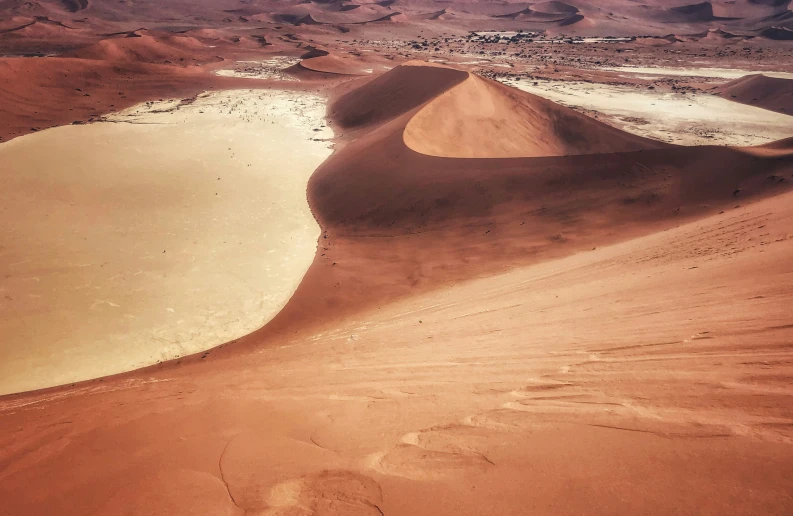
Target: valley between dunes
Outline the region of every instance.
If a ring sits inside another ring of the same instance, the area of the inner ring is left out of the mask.
[[[337,149],[308,179],[308,204],[321,229],[314,259],[286,306],[263,328],[205,353],[98,380],[0,398],[0,515],[357,515],[788,514],[793,512],[793,309],[793,139],[756,147],[676,146],[629,134],[539,97],[457,69],[411,61],[388,72],[337,85],[328,108],[328,120],[337,137]]]

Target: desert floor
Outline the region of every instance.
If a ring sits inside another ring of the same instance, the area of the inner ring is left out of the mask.
[[[793,11],[788,1],[575,0],[532,3],[402,0],[358,4],[293,0],[6,1],[0,25],[0,516],[295,516],[793,514]]]
[[[0,320],[0,393],[21,392],[105,376],[196,353],[242,336],[262,326],[287,302],[313,259],[319,230],[305,198],[306,182],[316,167],[329,155],[332,133],[324,123],[325,100],[317,95],[285,91],[232,90],[201,95],[191,101],[154,101],[106,116],[99,124],[62,126],[19,138],[0,146],[6,176],[2,193],[4,238],[0,263],[7,276],[3,286],[4,303]]]
[[[658,92],[654,90],[641,90],[628,86],[568,81],[533,81],[525,79],[506,81],[509,85],[554,101],[563,105],[576,108],[625,131],[645,137],[682,145],[706,145],[711,144],[741,146],[759,145],[793,136],[793,127],[790,115],[773,113],[758,107],[737,103],[708,93],[692,93]]]

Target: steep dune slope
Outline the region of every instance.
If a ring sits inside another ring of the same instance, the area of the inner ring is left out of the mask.
[[[309,184],[310,205],[324,230],[317,257],[291,302],[262,333],[243,340],[252,346],[264,336],[286,330],[296,321],[318,312],[329,318],[457,280],[564,255],[673,226],[753,199],[785,191],[792,182],[768,179],[787,177],[793,170],[793,150],[787,142],[773,156],[720,147],[675,147],[593,155],[506,158],[444,158],[416,152],[406,144],[406,127],[434,102],[425,80],[411,87],[410,78],[435,77],[439,83],[434,95],[451,95],[468,74],[435,67],[406,66],[397,68],[342,97],[329,109],[338,128],[365,127],[366,133],[337,152],[316,171]],[[536,141],[515,139],[513,147],[538,150]],[[484,143],[490,141],[477,124],[466,127]],[[418,95],[411,104],[400,94],[414,86]],[[357,95],[371,104],[350,102]],[[473,143],[477,138],[460,135]]]
[[[695,22],[709,22],[716,19],[714,12],[712,2],[701,2],[703,3],[693,4],[670,8],[668,11],[667,21],[672,22],[684,22],[688,23]]]
[[[0,20],[0,48],[3,54],[36,55],[41,54],[48,54],[87,45],[96,39],[91,30],[71,20],[60,21],[57,17],[52,19],[45,15],[27,16],[7,16]]]
[[[394,69],[386,74],[379,76],[337,99],[330,109],[329,115],[342,129],[357,130],[382,124],[414,109],[433,99],[451,87],[463,81],[468,77],[468,73],[437,66],[412,66],[408,63]]]
[[[534,11],[548,13],[576,13],[580,10],[574,5],[554,0],[555,1],[541,2],[530,5],[529,8]]]
[[[466,80],[431,102],[417,113],[407,124],[404,132],[405,144],[416,152],[437,156],[466,158],[481,157],[501,158],[622,152],[663,147],[659,143],[634,136],[541,98],[471,74]]]
[[[312,71],[340,75],[368,75],[364,68],[363,63],[352,58],[348,57],[342,57],[326,52],[319,55],[302,59],[296,66],[300,68]]]
[[[208,89],[256,86],[256,82],[208,75],[196,67],[182,67],[132,62],[68,58],[0,58],[0,117],[4,121],[0,126],[0,141],[5,141],[17,136],[48,127],[86,121],[111,111],[122,109],[142,101],[176,95],[189,97]]]
[[[781,27],[775,27],[770,27],[760,32],[760,36],[761,36],[770,40],[783,41],[793,41],[793,28]],[[793,22],[788,22],[792,24]]]
[[[159,38],[144,34],[137,35],[133,37],[109,38],[77,51],[72,54],[76,58],[115,62],[161,64],[165,63],[184,65],[211,62],[221,60],[216,56],[210,56],[207,47],[194,38],[188,37],[175,37]]]

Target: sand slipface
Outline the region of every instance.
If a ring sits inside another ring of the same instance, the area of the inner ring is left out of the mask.
[[[333,134],[324,124],[325,99],[297,92],[237,90],[203,94],[192,101],[149,102],[110,116],[102,123],[54,128],[0,145],[3,176],[1,223],[4,235],[0,264],[5,273],[0,286],[0,394],[36,389],[122,372],[214,347],[261,327],[286,303],[313,259],[319,229],[306,202],[305,187],[310,174],[331,152],[328,140]]]
[[[414,151],[433,156],[457,158],[496,158],[529,157],[633,151],[655,147],[654,142],[635,137],[538,97],[525,94],[470,74],[467,79],[431,101],[415,114],[406,125],[403,135],[406,145]]]

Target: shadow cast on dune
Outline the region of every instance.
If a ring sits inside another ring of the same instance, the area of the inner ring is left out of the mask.
[[[314,262],[289,304],[267,327],[241,340],[242,345],[258,346],[268,335],[331,322],[365,308],[380,306],[401,297],[445,284],[551,259],[662,230],[756,199],[786,191],[791,182],[782,178],[793,170],[793,140],[786,140],[768,148],[678,147],[630,135],[543,99],[451,68],[409,63],[371,80],[335,100],[328,114],[348,142],[313,174],[307,190],[312,211],[323,229]]]
[[[312,48],[302,55],[300,61],[286,70],[286,71],[295,76],[309,79],[321,77],[369,75],[369,73],[362,68],[361,63],[351,59],[346,59],[330,53],[328,51],[316,48]]]
[[[745,76],[718,87],[717,91],[724,97],[739,102],[786,114],[793,114],[793,80],[766,76],[759,74]]]

